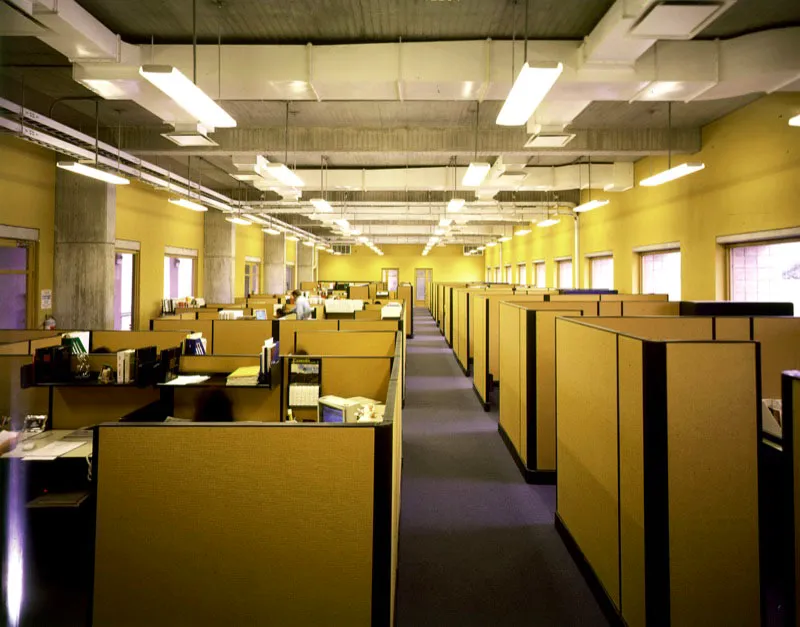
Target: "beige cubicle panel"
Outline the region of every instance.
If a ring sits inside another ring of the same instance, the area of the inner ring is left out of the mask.
[[[676,316],[680,315],[680,302],[661,301],[655,300],[651,301],[627,300],[621,300],[622,316]]]
[[[794,317],[752,317],[752,339],[759,342],[761,346],[762,398],[781,399],[781,375],[783,371],[800,369],[800,318]]]
[[[305,351],[309,355],[365,356],[388,357],[394,356],[397,331],[314,331],[302,330],[295,332],[295,352]]]
[[[30,341],[24,340],[0,344],[0,355],[30,355]]]
[[[63,331],[46,330],[38,329],[0,329],[0,344],[26,341],[56,336],[60,336]]]
[[[48,415],[48,389],[40,387],[34,387],[22,389],[21,384],[21,367],[31,364],[31,355],[0,355],[0,416],[10,416],[18,420],[28,414],[41,415]]]
[[[180,346],[187,335],[185,331],[164,331],[92,331],[90,352],[97,352],[100,347],[114,353],[120,350],[142,348],[155,345],[159,351]]]
[[[287,355],[294,351],[294,339],[296,331],[334,331],[339,329],[339,320],[281,320],[279,337],[280,339],[280,355]]]
[[[344,331],[396,331],[400,328],[398,320],[339,320],[339,330]]]
[[[213,324],[213,344],[212,353],[223,355],[259,355],[265,341],[273,337],[273,320],[215,320]],[[281,322],[282,325],[288,322]]]
[[[154,387],[139,388],[131,385],[95,385],[85,386],[64,384],[50,388],[52,395],[51,428],[56,429],[75,429],[107,422],[119,421],[122,417],[159,399],[160,395],[159,390]]]
[[[202,625],[346,625],[356,627],[374,625],[373,588],[382,584],[388,607],[389,555],[374,556],[375,526],[392,515],[379,508],[377,481],[385,482],[382,472],[375,473],[377,432],[386,427],[261,425],[192,425],[144,427],[134,425],[104,426],[98,432],[97,508],[92,622],[96,627]],[[374,577],[373,570],[385,558],[387,574]]]
[[[216,310],[209,311],[198,311],[197,316],[198,321],[215,320],[219,319],[219,312]]]
[[[747,340],[752,339],[751,326],[751,322],[752,318],[746,317],[730,317],[723,316],[715,318],[715,338],[719,340]]]
[[[404,309],[404,328],[407,336],[413,336],[413,314],[415,301],[414,300],[414,287],[409,283],[402,283],[398,289],[398,298],[403,301]]]
[[[355,300],[369,300],[369,289],[368,285],[351,285],[349,289],[349,298]]]
[[[557,322],[558,492],[557,525],[570,546],[577,548],[626,625],[637,627],[653,624],[678,625],[761,625],[758,517],[757,343],[706,340],[662,341],[642,338],[601,327],[605,321],[561,318]]]
[[[616,302],[625,301],[629,302],[636,301],[669,301],[669,294],[599,294],[600,300],[602,302]]]
[[[381,310],[368,309],[354,312],[354,320],[381,320]]]
[[[225,386],[224,390],[225,394],[231,402],[234,421],[281,422],[282,418],[280,401],[281,393],[279,388],[272,389]],[[194,419],[198,403],[209,388],[199,387],[188,387],[174,386],[174,417],[186,419]]]
[[[632,316],[630,317],[599,317],[591,322],[603,328],[652,340],[714,340],[714,317],[646,316]]]
[[[213,325],[214,319],[180,320],[170,319],[153,319],[151,322],[151,330],[156,331],[180,331],[184,334],[200,332],[207,339],[208,347],[208,351],[212,350],[213,344]]]
[[[549,295],[549,301],[554,302],[600,302],[600,294],[587,293],[571,294],[562,294],[554,293]]]

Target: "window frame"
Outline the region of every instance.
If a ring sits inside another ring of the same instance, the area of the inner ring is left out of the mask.
[[[517,265],[517,283],[520,285],[527,285],[527,262],[519,262]],[[525,274],[524,278],[523,279],[522,274]]]
[[[662,255],[666,254],[677,253],[681,256],[679,257],[680,265],[680,274],[679,279],[680,293],[675,301],[680,301],[683,296],[682,274],[683,270],[682,249],[678,246],[668,246],[662,248],[656,247],[648,247],[641,249],[635,251],[638,256],[638,294],[654,294],[659,292],[644,292],[644,285],[645,278],[644,267],[644,258],[648,256]],[[672,295],[667,293],[668,297],[672,300]]]
[[[587,255],[589,275],[589,289],[614,289],[614,269],[615,261],[613,253],[608,254],[599,254]],[[598,260],[609,260],[610,258],[612,266],[611,279],[611,285],[607,287],[599,287],[594,284],[595,277],[594,268],[594,262]]]
[[[172,259],[187,259],[192,261],[192,292],[191,297],[196,298],[197,296],[197,286],[198,264],[198,257],[195,255],[184,255],[173,253],[169,253],[165,252],[164,257]],[[162,296],[164,292],[164,285],[162,285]],[[184,298],[184,296],[178,296],[177,299]]]
[[[574,261],[571,257],[566,257],[562,258],[555,259],[556,267],[556,289],[575,289],[573,284],[574,282],[574,269],[573,265]],[[561,272],[562,264],[570,263],[570,287],[561,286]]]
[[[775,237],[771,238],[755,239],[743,241],[738,241],[726,244],[722,244],[725,249],[725,295],[728,300],[733,300],[733,280],[732,263],[733,261],[732,250],[739,248],[774,245],[777,244],[800,243],[800,236],[780,238]],[[799,311],[794,315],[800,315]]]
[[[117,246],[114,249],[115,259],[117,254],[131,254],[133,264],[131,316],[131,331],[139,330],[139,325],[140,281],[140,250],[123,247]],[[195,269],[193,264],[193,273]],[[163,293],[163,285],[162,287],[162,295]]]
[[[546,262],[543,260],[538,260],[536,261],[532,261],[532,270],[534,283],[532,285],[538,288],[547,288],[546,271]],[[539,270],[540,266],[542,269],[542,274],[544,278],[544,284],[539,286]]]
[[[15,244],[15,248],[26,248],[26,268],[24,271],[16,270],[0,270],[0,274],[7,275],[25,275],[26,294],[25,303],[26,308],[25,315],[25,329],[31,329],[38,328],[36,322],[39,310],[37,299],[38,291],[38,274],[36,264],[38,257],[37,251],[38,241],[4,236],[0,236],[0,240]],[[53,310],[50,308],[51,316]]]

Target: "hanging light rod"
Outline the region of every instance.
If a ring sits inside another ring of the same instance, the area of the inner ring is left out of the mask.
[[[497,117],[496,124],[503,126],[520,126],[525,125],[537,108],[551,89],[563,71],[563,65],[559,63],[553,67],[532,67],[526,62],[518,74],[506,100]]]
[[[640,186],[650,187],[660,185],[675,180],[704,169],[705,167],[704,163],[697,162],[695,163],[690,162],[679,165],[651,176],[640,181]]]
[[[168,96],[178,105],[208,129],[215,128],[229,128],[236,127],[236,121],[193,82],[175,67],[166,65],[144,65],[139,68],[139,74]]]
[[[208,211],[207,207],[199,203],[183,198],[170,198],[169,201],[171,203],[196,212],[204,212]]]
[[[75,161],[58,161],[57,167],[71,172],[99,180],[110,184],[119,185],[126,185],[130,184],[129,179],[100,169],[90,165]]]

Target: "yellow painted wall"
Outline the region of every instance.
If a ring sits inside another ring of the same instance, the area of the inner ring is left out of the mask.
[[[401,282],[415,282],[415,268],[433,268],[433,281],[483,281],[484,263],[481,257],[463,256],[461,246],[434,247],[428,256],[422,257],[423,245],[381,245],[385,254],[381,257],[364,246],[353,246],[351,255],[336,256],[326,253],[319,253],[319,280],[364,281],[380,281],[382,268],[399,268],[399,278]]]
[[[285,243],[285,263],[295,264],[297,255],[297,247],[300,242],[287,240],[286,238]]]
[[[234,297],[244,297],[244,284],[246,257],[256,257],[263,261],[264,245],[264,235],[259,226],[246,226],[236,225],[236,242],[235,282]],[[258,293],[262,293],[263,287],[263,263],[262,263],[259,276],[259,288]]]
[[[163,283],[165,246],[172,246],[198,250],[195,273],[196,285],[196,296],[202,296],[203,278],[204,214],[191,211],[169,203],[167,194],[134,181],[130,186],[119,186],[117,192],[116,238],[140,242],[139,271],[138,329],[148,329],[150,319],[159,316],[163,294]]]
[[[787,126],[788,117],[800,113],[800,93],[783,93],[767,96],[703,128],[701,151],[695,155],[673,157],[673,165],[688,161],[703,161],[705,170],[655,188],[640,188],[637,181],[666,168],[666,157],[642,159],[635,167],[636,186],[629,191],[615,194],[592,191],[592,198],[609,198],[611,204],[581,216],[580,255],[603,251],[613,251],[615,263],[615,288],[626,293],[639,289],[634,280],[637,258],[633,251],[634,247],[680,241],[682,256],[682,298],[687,300],[723,298],[725,264],[715,238],[719,236],[800,226],[800,129]],[[548,281],[552,282],[554,268],[553,257],[572,254],[572,220],[562,219],[562,224],[550,229],[533,229],[534,233],[504,244],[503,263],[515,263],[545,257],[548,263]],[[495,267],[499,255],[496,247],[487,254],[487,265]],[[581,263],[581,285],[584,285],[585,265]]]
[[[53,289],[54,228],[56,161],[54,153],[27,142],[6,136],[0,136],[0,224],[4,225],[39,229],[39,240],[37,248],[36,273],[38,277],[38,285],[34,286],[36,314],[33,321],[37,327],[43,323],[46,314],[39,308],[40,301],[38,290]]]

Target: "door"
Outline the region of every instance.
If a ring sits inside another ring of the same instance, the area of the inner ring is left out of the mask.
[[[0,309],[0,329],[24,329],[29,327],[29,312],[33,309],[30,305],[29,300],[32,282],[32,272],[31,274],[33,242],[18,242],[14,240],[0,239],[0,294],[2,294],[3,305]]]
[[[387,288],[389,292],[397,292],[399,284],[399,268],[382,268],[382,282],[387,284]]]
[[[424,305],[427,301],[427,293],[428,285],[432,283],[432,268],[418,268],[415,270],[416,300],[416,305]]]

